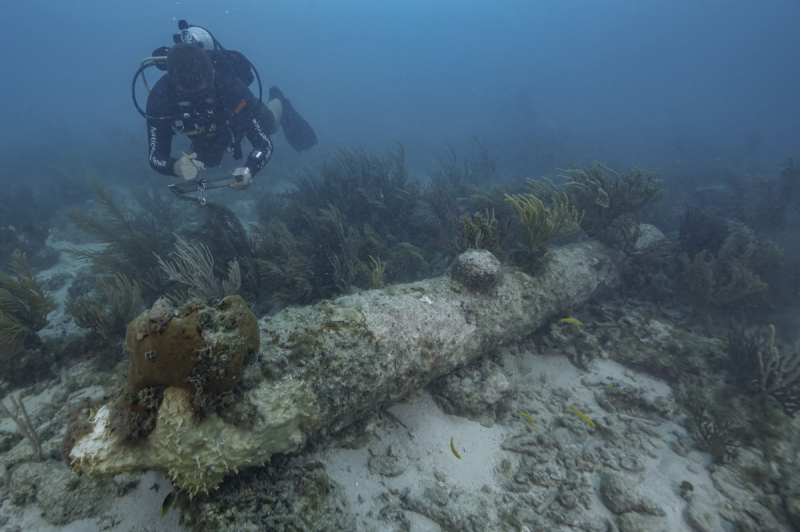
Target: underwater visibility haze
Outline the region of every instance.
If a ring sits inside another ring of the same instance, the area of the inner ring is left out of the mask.
[[[800,530],[800,202],[800,39],[797,2],[677,1],[307,1],[44,2],[4,5],[0,36],[5,51],[0,141],[0,530],[389,531],[785,531]]]

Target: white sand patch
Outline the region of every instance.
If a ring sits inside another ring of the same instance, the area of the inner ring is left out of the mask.
[[[65,251],[72,248],[89,251],[101,251],[106,245],[97,243],[75,244],[65,241],[54,242],[48,238],[47,245],[61,251],[58,262],[52,267],[37,274],[37,281],[41,284],[55,277],[62,275],[71,275],[59,289],[48,293],[53,296],[59,307],[48,315],[49,324],[38,333],[42,339],[53,338],[65,338],[85,333],[86,331],[82,330],[75,324],[72,316],[63,303],[68,296],[68,291],[77,273],[87,265]]]
[[[109,513],[120,522],[114,528],[114,532],[137,532],[143,530],[155,532],[168,531],[182,531],[187,530],[178,525],[180,511],[172,507],[162,519],[162,505],[166,496],[173,490],[169,483],[164,479],[163,474],[155,472],[149,472],[142,475],[141,483],[123,498],[115,500]],[[154,485],[158,485],[159,489],[155,490]]]
[[[501,445],[505,439],[528,429],[529,421],[513,412],[490,428],[465,418],[446,415],[436,404],[437,399],[419,390],[410,403],[394,405],[390,410],[408,429],[391,422],[383,424],[364,448],[358,450],[332,449],[319,452],[316,458],[326,464],[327,475],[345,488],[351,511],[357,514],[359,530],[372,530],[387,523],[374,519],[387,504],[384,493],[397,493],[408,487],[413,492],[422,486],[437,483],[441,486],[482,495],[481,488],[486,485],[496,493],[504,491],[497,485],[493,472],[504,458],[518,459],[516,453],[502,450]],[[598,420],[608,415],[594,400],[594,390],[612,382],[643,389],[648,399],[670,395],[670,388],[665,382],[637,373],[609,360],[597,360],[589,372],[576,368],[565,356],[539,356],[523,349],[519,354],[504,354],[504,368],[520,397],[519,408],[524,411],[529,406],[536,423],[533,428],[533,434],[547,430],[555,416],[538,399],[549,400],[549,390],[560,388],[571,393],[569,404],[581,405],[589,417]],[[643,470],[636,472],[618,471],[639,487],[641,493],[662,507],[667,515],[657,521],[667,530],[679,532],[692,530],[682,516],[687,504],[680,496],[680,485],[684,480],[693,483],[696,493],[714,492],[713,484],[704,466],[709,458],[693,450],[684,458],[670,449],[669,442],[687,434],[681,426],[666,420],[644,420],[665,437],[643,438],[642,449],[633,449]],[[384,456],[389,446],[402,449],[408,459],[406,471],[396,478],[384,477],[372,472],[368,466],[371,455]],[[593,508],[585,512],[587,518],[614,518],[599,498],[600,474],[593,476],[595,488]],[[405,516],[414,522],[415,530],[440,530],[438,525],[422,516],[406,511]],[[595,433],[585,445],[606,445],[599,434]],[[461,459],[455,457],[450,448],[451,435]]]
[[[172,488],[160,473],[150,472],[142,475],[141,481],[137,487],[123,497],[114,499],[108,511],[98,518],[76,520],[61,526],[55,526],[48,523],[42,518],[42,509],[36,504],[26,506],[19,514],[11,509],[10,500],[4,505],[3,512],[13,512],[15,516],[14,523],[21,530],[28,532],[95,532],[106,529],[116,532],[184,532],[188,530],[178,525],[179,511],[173,508],[162,518],[162,503]],[[158,490],[153,488],[154,483],[160,486]]]
[[[507,436],[507,429],[497,423],[492,429],[458,416],[449,416],[436,406],[434,396],[419,390],[408,404],[396,404],[389,411],[408,428],[389,422],[378,429],[368,445],[360,450],[336,449],[326,450],[316,457],[326,465],[327,474],[344,488],[353,511],[361,516],[373,511],[374,516],[385,505],[380,498],[382,492],[418,488],[421,481],[440,482],[435,475],[445,479],[447,487],[476,493],[485,485],[498,490],[492,472],[506,454],[500,446]],[[391,479],[372,473],[368,466],[371,455],[384,456],[389,445],[401,448],[407,459],[405,473]],[[420,516],[420,527],[425,523],[433,527],[419,530],[439,530],[438,526]],[[450,446],[451,436],[461,460],[454,455]]]

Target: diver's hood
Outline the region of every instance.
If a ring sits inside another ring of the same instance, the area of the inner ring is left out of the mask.
[[[210,32],[204,28],[197,26],[190,25],[184,20],[179,20],[179,34],[173,34],[173,41],[176,43],[189,43],[194,44],[208,51],[218,49],[216,41]]]

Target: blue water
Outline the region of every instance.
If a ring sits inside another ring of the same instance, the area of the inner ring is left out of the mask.
[[[170,44],[179,18],[209,28],[226,47],[244,52],[258,68],[266,87],[278,85],[318,132],[319,146],[302,160],[318,158],[329,148],[360,146],[380,153],[402,141],[413,164],[428,168],[432,149],[470,144],[472,133],[494,148],[502,167],[514,172],[541,171],[557,166],[561,159],[617,161],[621,164],[680,168],[690,158],[728,161],[748,173],[773,168],[786,157],[798,154],[799,33],[800,4],[786,0],[764,2],[726,1],[471,1],[202,1],[46,1],[5,3],[0,26],[4,71],[0,81],[0,153],[11,173],[40,172],[39,161],[69,154],[110,158],[129,132],[144,156],[144,119],[137,114],[130,99],[131,78],[140,61],[159,46]],[[527,152],[544,138],[561,139],[549,162]],[[291,149],[279,141],[277,157]],[[147,98],[140,85],[139,99]]]

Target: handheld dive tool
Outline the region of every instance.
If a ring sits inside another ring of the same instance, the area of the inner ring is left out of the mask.
[[[233,183],[244,180],[241,175],[230,175],[211,178],[199,178],[181,183],[171,184],[167,186],[173,193],[181,195],[193,192],[200,192],[199,201],[201,205],[206,205],[206,200],[204,194],[206,190],[225,187],[229,186]]]

